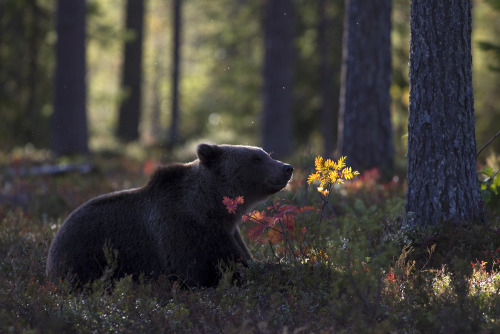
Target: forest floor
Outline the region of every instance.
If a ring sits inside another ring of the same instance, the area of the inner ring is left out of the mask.
[[[164,278],[136,283],[129,276],[115,283],[112,290],[106,282],[97,283],[84,292],[72,292],[64,282],[50,283],[45,276],[47,252],[55,233],[69,213],[85,201],[100,194],[145,184],[155,161],[142,162],[119,155],[101,155],[93,157],[91,170],[60,170],[53,173],[38,167],[57,163],[43,154],[1,156],[0,213],[0,332],[5,333],[139,333],[144,332],[163,333],[369,333],[487,333],[500,331],[500,220],[498,210],[490,201],[487,224],[457,226],[445,223],[438,227],[423,229],[409,227],[404,212],[404,176],[380,176],[378,171],[369,171],[333,190],[326,205],[315,187],[307,186],[307,177],[314,169],[314,157],[297,159],[293,180],[288,188],[258,207],[260,216],[273,217],[276,225],[261,229],[250,218],[240,227],[256,260],[247,268],[227,268],[218,286],[214,288],[184,289]],[[232,280],[234,269],[239,273],[238,283]],[[72,163],[88,163],[83,159]]]

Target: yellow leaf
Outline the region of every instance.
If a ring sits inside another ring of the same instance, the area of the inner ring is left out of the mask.
[[[346,159],[348,159],[344,156],[345,157],[341,157],[338,161],[337,168],[339,170],[345,167],[346,165]]]
[[[330,171],[329,173],[328,182],[332,183],[336,183],[335,182],[338,177],[338,173],[335,169],[334,171]]]
[[[320,178],[318,173],[314,173],[314,174],[309,175],[307,182],[309,184],[315,183],[315,182],[319,180],[319,178]]]
[[[323,165],[323,158],[320,156],[318,156],[315,160],[315,164],[316,170],[320,171]]]
[[[336,163],[330,159],[327,159],[325,162],[324,167],[327,169],[336,169]]]
[[[329,191],[330,190],[325,189],[321,186],[317,188],[318,192],[319,192],[323,195],[325,196],[328,195]]]

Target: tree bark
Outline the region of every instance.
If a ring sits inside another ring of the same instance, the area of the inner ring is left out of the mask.
[[[128,32],[133,32],[133,38],[125,43],[124,56],[124,60],[122,76],[122,90],[124,90],[125,96],[120,106],[117,132],[117,136],[124,141],[133,141],[139,139],[139,124],[141,111],[142,65],[143,24],[144,18],[144,5],[143,0],[127,0],[126,7],[126,27]]]
[[[74,0],[70,1],[60,0],[57,3],[57,22],[56,29],[57,33],[55,78],[54,89],[54,112],[52,116],[52,148],[57,155],[88,153],[88,140],[86,110],[86,86],[85,82],[86,66],[85,31],[86,0]]]
[[[392,169],[394,150],[392,140],[392,129],[390,119],[391,54],[390,34],[391,30],[391,0],[346,0],[346,13],[344,31],[343,60],[339,120],[339,147],[341,154],[348,157],[349,164],[354,168],[362,170],[376,167],[382,170]]]
[[[457,223],[477,221],[484,219],[484,205],[479,190],[476,167],[476,150],[472,79],[471,29],[471,0],[441,1],[422,1],[412,0],[410,19],[411,30],[410,53],[410,94],[408,136],[408,169],[406,203],[406,211],[411,214],[413,223],[417,225],[433,225],[445,221]]]
[[[293,77],[293,47],[294,19],[293,4],[291,0],[270,0],[266,2],[264,29],[264,47],[265,51],[263,70],[264,79],[263,88],[263,107],[261,115],[262,141],[263,148],[278,158],[287,156],[292,153],[292,99]]]

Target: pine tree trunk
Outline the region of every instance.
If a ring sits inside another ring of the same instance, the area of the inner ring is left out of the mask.
[[[482,220],[484,216],[484,205],[479,191],[476,168],[476,154],[474,108],[473,104],[471,38],[471,0],[441,1],[425,1],[411,0],[410,82],[410,95],[408,137],[408,169],[406,203],[406,211],[410,213],[415,225],[428,225],[448,221],[458,223]]]
[[[52,148],[57,155],[88,153],[88,140],[86,110],[86,86],[85,82],[86,68],[85,35],[85,26],[86,4],[85,0],[74,0],[70,1],[61,0],[57,1],[57,23],[56,66],[54,80],[54,112],[52,116]]]
[[[263,89],[263,107],[261,116],[262,138],[262,145],[265,150],[272,153],[276,157],[282,157],[292,154],[292,115],[293,63],[293,45],[294,19],[293,4],[291,0],[268,0],[266,4],[266,13],[264,25],[265,33],[264,39],[265,53],[263,69],[264,80]]]
[[[344,34],[343,59],[339,120],[339,146],[341,154],[348,157],[349,164],[359,170],[377,167],[383,171],[392,168],[394,152],[392,140],[392,131],[390,116],[391,52],[390,34],[391,30],[391,0],[347,0]]]
[[[144,21],[144,7],[143,0],[127,0],[126,7],[126,27],[128,31],[133,33],[133,38],[125,43],[123,68],[122,77],[122,88],[125,94],[120,107],[118,121],[117,136],[124,141],[133,141],[139,139],[139,125],[141,110],[142,63],[143,19]]]
[[[181,18],[182,0],[173,0],[173,46],[172,69],[172,99],[171,120],[169,136],[169,145],[172,146],[176,144],[180,140],[179,135],[179,88],[180,66],[180,51],[182,22]]]
[[[338,129],[339,96],[340,86],[340,71],[342,60],[342,50],[338,47],[341,43],[343,17],[343,0],[330,1],[326,0],[320,0],[318,3],[318,25],[317,29],[318,37],[318,50],[321,59],[319,72],[321,77],[320,79],[321,93],[321,131],[323,139],[324,156],[332,156],[337,145]],[[334,12],[335,15],[328,14]],[[330,8],[334,7],[335,11]]]

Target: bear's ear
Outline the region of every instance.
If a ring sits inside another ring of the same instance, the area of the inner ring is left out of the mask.
[[[209,167],[215,164],[218,160],[222,153],[222,149],[219,146],[215,145],[204,144],[200,144],[197,148],[197,153],[198,157],[202,164],[203,164],[208,167]]]

